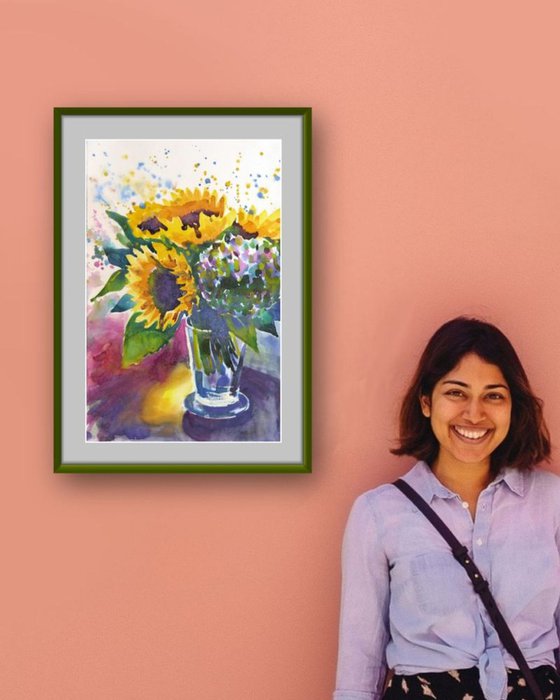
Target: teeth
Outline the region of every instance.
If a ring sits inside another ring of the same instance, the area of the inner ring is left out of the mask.
[[[468,430],[464,428],[461,428],[457,426],[454,426],[455,431],[462,436],[471,439],[479,439],[485,435],[490,429],[478,430]]]

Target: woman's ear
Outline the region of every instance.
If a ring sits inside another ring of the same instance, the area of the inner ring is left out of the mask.
[[[420,398],[420,402],[422,414],[426,417],[430,417],[431,413],[431,406],[430,397],[426,396],[421,396]]]

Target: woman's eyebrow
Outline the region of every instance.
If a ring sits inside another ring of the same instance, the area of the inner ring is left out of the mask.
[[[471,386],[464,382],[457,380],[446,380],[441,383],[444,384],[455,384],[467,388]],[[491,389],[502,388],[509,391],[509,386],[502,384],[489,384],[484,387],[484,389]]]

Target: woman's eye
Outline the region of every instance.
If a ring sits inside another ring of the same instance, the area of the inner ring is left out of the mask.
[[[453,390],[448,390],[450,391],[446,392],[446,395],[454,397],[460,397],[464,396],[464,393],[460,390],[457,389]]]
[[[490,400],[497,401],[504,399],[504,396],[498,393],[491,393],[493,394],[489,394],[488,397]]]

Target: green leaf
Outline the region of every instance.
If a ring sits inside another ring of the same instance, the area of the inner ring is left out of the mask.
[[[147,329],[143,324],[136,321],[138,314],[133,314],[129,320],[125,329],[123,348],[122,364],[124,368],[138,363],[145,357],[156,352],[171,340],[177,330],[178,324],[169,328],[164,331],[159,330],[153,326]]]
[[[234,236],[237,235],[238,232],[240,228],[238,224],[235,221],[234,223],[222,231],[222,233],[218,236],[216,240],[222,240],[224,239],[226,235],[230,234]]]
[[[106,255],[110,264],[118,267],[123,268],[127,267],[129,263],[126,256],[132,254],[132,248],[116,248],[112,246],[104,246],[103,248]]]
[[[273,315],[268,311],[262,309],[254,318],[254,324],[256,329],[273,335],[273,336],[278,337]]]
[[[257,338],[256,329],[251,321],[243,322],[243,323],[231,316],[225,317],[230,332],[244,342],[257,353],[259,352]]]
[[[113,273],[99,293],[90,300],[93,301],[107,294],[108,293],[122,290],[125,286],[127,282],[126,274],[124,270],[118,270]]]
[[[111,309],[111,313],[116,313],[125,311],[130,310],[134,305],[133,297],[129,294],[124,294],[115,306]]]
[[[199,341],[199,355],[203,370],[206,375],[210,375],[216,371],[216,366],[211,350],[211,345],[210,338],[202,337]]]
[[[107,209],[106,213],[110,218],[120,225],[124,233],[129,241],[134,244],[136,242],[136,238],[128,221],[127,217],[120,214]]]
[[[121,232],[123,231],[117,231],[116,234],[116,238],[119,243],[124,246],[128,246],[130,242],[129,241],[126,236]]]

